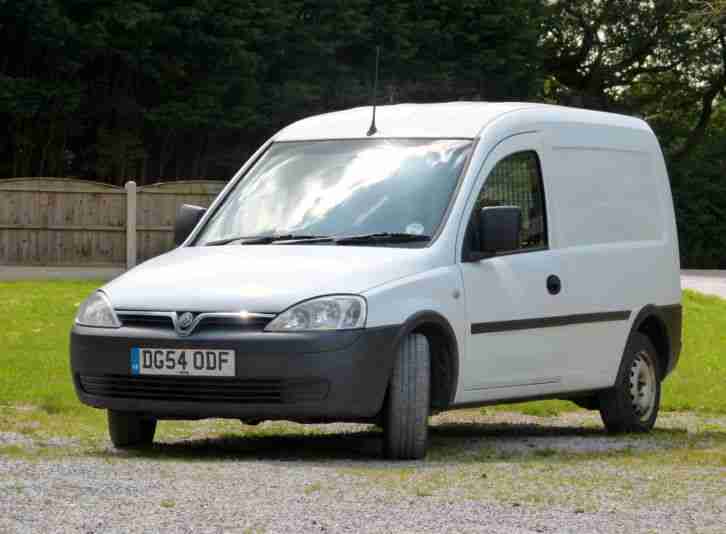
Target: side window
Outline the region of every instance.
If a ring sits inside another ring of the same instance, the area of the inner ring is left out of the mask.
[[[474,213],[478,213],[483,208],[489,206],[516,206],[521,209],[522,219],[522,225],[519,251],[528,249],[545,248],[547,243],[545,208],[543,185],[538,156],[535,151],[524,151],[507,156],[496,165],[486,180],[478,196]]]

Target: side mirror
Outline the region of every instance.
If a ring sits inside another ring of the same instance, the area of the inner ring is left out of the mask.
[[[499,252],[517,250],[520,246],[522,217],[520,208],[516,206],[496,206],[482,208],[479,214],[477,231],[478,237],[474,244],[478,244],[478,250],[472,250],[471,256],[474,261],[492,256]]]
[[[187,204],[180,205],[174,227],[174,242],[178,247],[191,233],[206,212],[206,208]]]

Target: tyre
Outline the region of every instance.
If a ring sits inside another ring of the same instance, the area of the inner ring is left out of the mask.
[[[384,408],[384,454],[389,459],[419,459],[425,457],[428,438],[428,418],[430,411],[430,350],[427,338],[420,334],[411,334],[402,341],[395,361]]]
[[[150,419],[145,419],[135,414],[131,413],[108,410],[108,425],[110,438],[114,446],[118,448],[138,448],[150,446],[152,444],[156,428],[156,420]]]
[[[648,337],[639,333],[633,333],[629,341],[618,374],[615,386],[600,395],[600,414],[607,430],[614,433],[629,432],[647,432],[653,428],[659,409],[661,389],[661,378],[656,350]]]

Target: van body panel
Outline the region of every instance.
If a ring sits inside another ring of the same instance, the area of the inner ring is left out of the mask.
[[[454,325],[462,324],[465,320],[462,312],[461,295],[462,287],[458,269],[452,265],[432,269],[410,276],[399,278],[368,290],[362,293],[368,302],[369,320],[367,325],[371,327],[380,327],[393,324],[401,324],[417,313],[424,311],[438,313],[445,317]]]
[[[612,384],[612,369],[617,368],[622,350],[623,340],[627,335],[627,321],[622,318],[629,315],[629,310],[602,303],[579,303],[570,298],[567,275],[562,274],[563,290],[558,296],[549,295],[546,289],[546,279],[552,273],[563,273],[560,255],[549,251],[532,253],[533,258],[526,258],[526,253],[497,258],[492,261],[462,265],[466,295],[474,287],[483,285],[487,288],[485,295],[467,305],[471,322],[466,362],[465,389],[469,390],[460,402],[493,399],[509,387],[518,388],[526,397],[559,387],[563,391],[604,388]],[[504,396],[510,398],[518,396],[511,392]]]
[[[616,298],[590,298],[590,288],[581,299],[577,290],[586,270],[569,272],[567,255],[550,245],[549,250],[537,250],[487,259],[477,262],[460,262],[467,312],[470,323],[462,376],[463,391],[457,402],[466,403],[491,400],[500,396],[507,398],[526,397],[558,391],[572,391],[601,388],[611,385],[622,351],[622,341],[627,334],[625,321],[617,320],[592,323],[573,323],[529,329],[516,329],[479,333],[474,332],[476,326],[500,323],[503,318],[509,321],[535,321],[565,317],[579,317],[612,312],[628,312]],[[510,155],[525,151],[534,151],[539,155],[545,152],[543,140],[545,133],[521,133],[497,142],[478,172],[478,180],[472,180],[466,213],[471,213],[476,196],[497,163]],[[545,193],[545,206],[550,236],[553,230],[550,213],[556,211],[552,182],[557,179],[548,167],[545,158],[540,158]],[[556,274],[562,281],[562,291],[555,296],[547,292],[547,278]],[[459,247],[463,246],[464,235],[470,215],[465,215],[459,226]]]
[[[109,283],[104,290],[117,309],[164,311],[194,311],[278,313],[303,300],[319,296],[340,293],[362,293],[372,287],[435,267],[435,256],[425,249],[322,245],[309,244],[305,245],[243,245],[196,247],[181,247],[146,262]]]
[[[464,356],[468,335],[468,323],[463,298],[464,287],[457,265],[448,265],[411,276],[399,279],[371,289],[363,293],[367,300],[369,309],[369,325],[373,327],[382,327],[393,324],[405,324],[410,318],[422,313],[436,313],[447,320],[455,336],[455,342],[458,349],[457,361],[455,367],[460,371],[456,382],[457,386],[456,399],[463,390],[462,377],[466,375]]]

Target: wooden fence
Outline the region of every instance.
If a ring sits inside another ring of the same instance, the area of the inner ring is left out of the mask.
[[[178,206],[183,203],[208,206],[223,187],[225,183],[210,181],[191,181],[160,183],[138,188],[124,188],[88,181],[60,178],[19,178],[0,181],[0,265],[44,265],[49,266],[72,265],[112,265],[121,266],[127,264],[127,227],[131,221],[127,220],[127,205],[136,207],[135,228],[136,260],[140,262],[169,250],[173,247],[173,224]],[[135,199],[128,198],[135,193]]]

